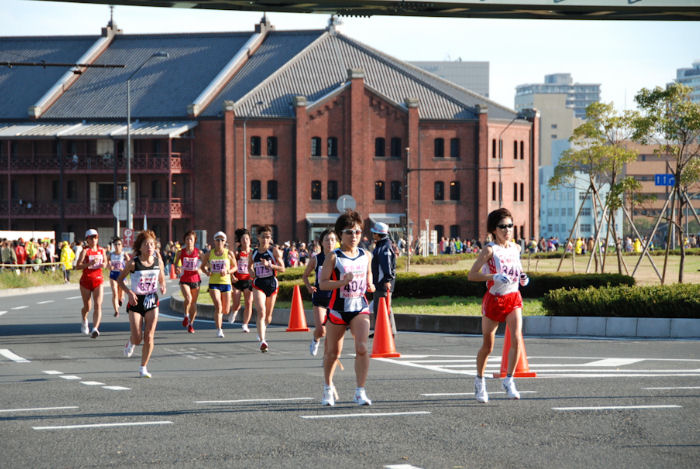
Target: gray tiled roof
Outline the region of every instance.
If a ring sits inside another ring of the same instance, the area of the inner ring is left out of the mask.
[[[131,79],[131,106],[132,118],[187,118],[187,105],[192,103],[249,38],[252,33],[239,33],[167,34],[153,35],[117,35],[111,45],[98,59],[97,63],[126,64],[126,69],[88,69],[72,87],[68,89],[46,113],[44,118],[68,118],[105,119],[124,118],[126,114],[126,80],[138,67],[154,53],[162,51],[169,54],[169,58],[153,58]]]
[[[0,66],[0,119],[26,119],[28,115],[28,108],[36,103],[58,80],[70,68],[49,67],[45,68],[20,66],[11,68]],[[44,61],[52,63],[75,63],[97,40],[99,36],[82,36],[64,37],[43,36],[41,37],[0,37],[0,62],[31,62]]]

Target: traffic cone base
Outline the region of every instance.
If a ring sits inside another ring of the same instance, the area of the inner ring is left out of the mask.
[[[537,376],[536,372],[531,372],[529,369],[529,365],[525,348],[524,341],[523,342],[523,346],[516,367],[512,376],[521,378],[530,377],[535,377]],[[508,355],[511,344],[509,328],[506,326],[500,372],[493,373],[493,378],[504,378],[507,376],[508,360]]]
[[[287,332],[301,332],[310,330],[307,326],[300,290],[298,285],[294,285],[292,304],[290,312],[290,316]]]
[[[389,321],[385,297],[380,299],[376,321],[375,328],[372,351],[371,358],[395,358],[401,356],[396,350],[391,328]]]

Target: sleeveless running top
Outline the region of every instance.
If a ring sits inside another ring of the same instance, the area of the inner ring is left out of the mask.
[[[237,280],[248,280],[251,278],[248,270],[249,264],[249,252],[238,251],[237,262],[237,269],[234,275]]]
[[[315,280],[314,285],[317,289],[315,295],[320,298],[330,298],[332,294],[333,290],[321,290],[319,284],[324,262],[325,262],[325,254],[323,251],[312,256],[316,259],[315,274]]]
[[[99,247],[96,249],[85,248],[85,254],[84,261],[88,260],[89,266],[97,263],[98,267],[93,269],[89,268],[84,268],[81,278],[84,279],[90,279],[99,280],[103,278],[102,273],[102,268],[105,264],[105,254],[102,248]]]
[[[520,260],[520,253],[515,243],[509,242],[506,247],[493,243],[489,243],[485,246],[490,246],[493,251],[493,256],[482,268],[482,272],[486,274],[496,274],[501,273],[506,275],[512,282],[507,285],[500,285],[491,280],[487,281],[487,288],[490,293],[496,296],[500,296],[518,291],[519,285],[519,277],[523,269]]]
[[[145,266],[139,257],[134,257],[135,270],[130,274],[131,280],[131,290],[138,295],[146,295],[156,293],[158,288],[158,281],[160,272],[158,255],[153,256],[154,261],[152,266]]]
[[[209,280],[209,284],[231,285],[230,268],[229,249],[224,249],[222,255],[216,255],[215,251],[211,249],[209,256],[209,262],[211,271],[211,275]],[[222,275],[221,273],[225,270],[229,273]]]
[[[187,253],[185,249],[181,249],[179,258],[182,264],[182,274],[179,282],[192,283],[200,282],[201,280],[198,270],[200,261],[199,256],[200,254],[198,249],[194,247],[192,252]]]
[[[366,251],[362,248],[358,248],[358,253],[356,257],[352,258],[343,253],[341,249],[336,249],[334,252],[336,256],[336,263],[331,276],[332,281],[341,279],[345,273],[352,272],[354,277],[350,283],[343,287],[332,291],[332,295],[329,304],[329,308],[338,312],[360,312],[368,309],[368,303],[364,295],[367,288],[367,274],[369,261],[369,257]]]
[[[110,255],[110,268],[112,272],[121,272],[125,268],[126,262],[126,254],[123,252],[119,254],[113,252]]]
[[[275,264],[276,262],[273,253],[271,249],[261,253],[257,249],[253,251],[252,256],[253,266],[256,278],[260,279],[261,278],[276,277],[276,271],[264,266],[262,262],[265,259]]]

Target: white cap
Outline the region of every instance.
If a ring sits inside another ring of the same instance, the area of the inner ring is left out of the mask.
[[[371,229],[370,231],[376,234],[386,235],[388,232],[389,228],[387,224],[381,222],[377,222]]]
[[[91,236],[99,236],[97,230],[93,229],[88,229],[85,234],[85,238],[87,238]]]
[[[223,231],[220,231],[216,233],[213,238],[215,240],[219,238],[223,239],[225,241],[227,240],[227,236],[226,235]]]

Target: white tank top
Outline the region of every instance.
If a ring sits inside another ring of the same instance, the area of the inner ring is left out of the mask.
[[[493,256],[482,268],[482,272],[486,274],[496,274],[500,273],[504,274],[511,280],[511,284],[505,285],[497,284],[491,280],[487,281],[487,288],[490,293],[496,296],[500,296],[517,291],[519,287],[519,279],[522,269],[518,247],[515,243],[509,242],[506,247],[493,243],[486,244],[491,247],[493,252]]]

